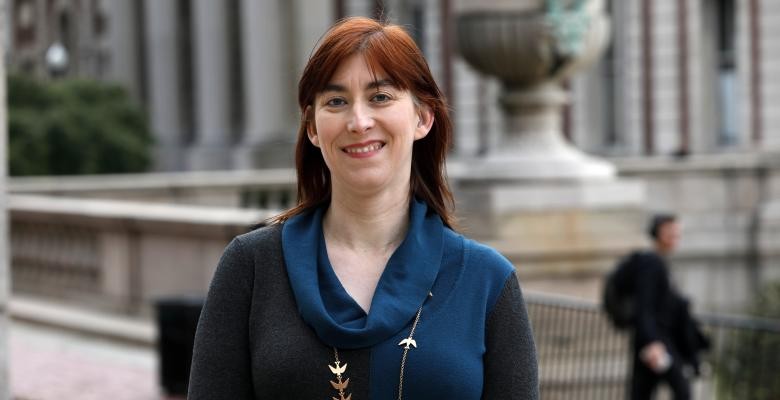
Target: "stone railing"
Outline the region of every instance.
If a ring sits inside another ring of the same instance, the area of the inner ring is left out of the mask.
[[[53,177],[37,177],[11,178],[8,184],[10,193],[87,198],[111,199],[174,204],[183,204],[240,208],[254,208],[272,210],[281,210],[292,206],[296,198],[295,173],[294,169],[267,169],[265,170],[215,171],[165,173],[101,175]]]
[[[21,195],[10,195],[9,202],[11,241],[12,288],[15,294],[27,294],[109,311],[129,314],[148,315],[150,303],[156,299],[173,296],[201,296],[205,294],[216,264],[226,244],[235,236],[249,230],[250,226],[261,223],[273,214],[269,211],[125,202],[119,201]]]
[[[541,399],[578,399],[621,400],[626,398],[631,370],[630,336],[627,331],[618,331],[610,323],[598,303],[562,296],[526,291],[524,295],[533,330],[538,359]],[[748,399],[777,398],[780,387],[776,378],[778,365],[777,350],[780,343],[780,321],[746,315],[699,313],[695,316],[711,342],[710,350],[701,354],[703,363],[701,375],[693,382],[694,398],[709,399]]]
[[[21,194],[37,194],[68,197],[121,199],[148,202],[280,210],[294,201],[295,177],[293,169],[222,172],[201,172],[77,177],[11,178],[9,184],[13,199],[10,212],[13,218],[14,289],[45,293],[40,276],[57,283],[50,292],[63,291],[72,297],[117,298],[116,305],[137,304],[143,293],[146,278],[154,274],[120,271],[147,260],[126,259],[122,254],[164,254],[176,259],[178,254],[208,253],[211,258],[195,269],[211,268],[230,235],[216,232],[227,228],[206,228],[199,220],[210,214],[205,211],[153,211],[158,210],[191,210],[185,207],[134,204],[129,215],[95,217],[93,203],[67,199],[30,202]],[[649,211],[675,211],[683,220],[683,239],[674,261],[676,275],[683,288],[704,309],[735,311],[748,300],[758,283],[780,276],[780,158],[775,155],[694,156],[683,160],[659,158],[613,159],[621,175],[642,180],[647,183],[647,204],[642,206]],[[522,227],[506,241],[491,240],[489,232],[481,236],[486,225],[483,220],[462,216],[468,235],[490,243],[520,267],[518,271],[527,288],[556,291],[587,298],[598,298],[602,276],[633,243],[631,234],[641,234],[645,221],[617,213],[602,213],[599,219],[580,217],[574,209],[566,218],[551,219],[542,211],[510,218],[503,224]],[[509,202],[541,203],[530,189],[506,190],[493,202],[482,202],[482,208],[500,207]],[[461,210],[464,200],[462,175],[469,163],[461,161],[448,164],[449,177]],[[237,231],[272,211],[249,215],[221,222]],[[560,197],[563,202],[578,194],[576,185],[569,185]],[[151,284],[153,296],[164,294],[165,280]],[[198,293],[207,285],[210,269],[199,278]],[[51,256],[63,260],[58,267],[44,267]],[[162,275],[179,270],[160,261]],[[588,244],[572,240],[571,232],[581,232]],[[70,204],[67,219],[54,204]],[[221,244],[199,248],[197,243],[216,240]],[[120,249],[130,245],[144,247],[144,252]],[[567,203],[548,204],[544,207],[568,208]],[[580,193],[601,201],[598,193]],[[172,217],[183,213],[183,221],[175,222]],[[212,239],[193,239],[193,235],[204,235]],[[214,210],[197,206],[194,210]],[[173,293],[179,289],[174,279]],[[40,204],[30,210],[27,204]],[[114,287],[125,285],[124,292]]]

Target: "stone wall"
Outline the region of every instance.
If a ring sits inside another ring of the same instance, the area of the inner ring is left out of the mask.
[[[698,308],[723,311],[736,311],[747,303],[755,291],[768,281],[780,278],[780,157],[776,154],[758,155],[728,155],[690,158],[686,160],[654,159],[616,160],[622,175],[643,179],[646,183],[647,211],[673,212],[679,215],[682,225],[682,239],[680,248],[673,260],[674,272],[684,291],[692,296]]]
[[[258,210],[124,202],[120,201],[20,195],[12,195],[8,197],[11,231],[11,257],[13,269],[13,290],[15,295],[31,295],[99,310],[138,315],[150,315],[150,305],[159,298],[173,296],[201,296],[205,294],[219,258],[228,242],[235,236],[248,231],[252,225],[263,222],[271,214]]]
[[[161,173],[75,176],[65,177],[15,177],[9,179],[8,188],[11,193],[64,197],[125,200],[158,203],[241,208],[257,208],[273,210],[280,210],[292,206],[295,199],[295,171],[290,169],[264,169],[225,172],[209,171],[178,173]]]
[[[777,111],[777,103],[780,99],[780,80],[774,78],[780,73],[780,43],[776,40],[780,32],[780,2],[764,0],[760,2],[759,18],[761,42],[759,50],[762,55],[760,68],[762,76],[760,96],[763,98],[761,111],[763,130],[763,141],[768,148],[780,149],[780,115]]]

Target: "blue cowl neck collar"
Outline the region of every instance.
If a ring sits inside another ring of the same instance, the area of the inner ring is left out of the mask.
[[[312,327],[324,343],[340,348],[357,348],[370,347],[387,339],[405,327],[413,318],[430,291],[440,269],[443,249],[443,224],[439,216],[422,202],[415,199],[410,203],[410,224],[406,237],[390,258],[379,280],[368,314],[348,295],[335,274],[328,259],[322,228],[322,220],[326,207],[322,207],[307,213],[293,217],[284,224],[282,232],[282,242],[284,257],[293,292],[301,315],[306,323]]]

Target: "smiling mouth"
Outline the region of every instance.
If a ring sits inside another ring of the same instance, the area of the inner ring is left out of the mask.
[[[380,149],[384,147],[384,143],[379,142],[375,142],[364,146],[354,147],[348,147],[343,149],[346,153],[353,154],[360,154],[372,152]]]

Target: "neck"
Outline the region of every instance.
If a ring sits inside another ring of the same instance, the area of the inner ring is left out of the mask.
[[[387,191],[367,196],[354,196],[347,195],[340,191],[334,191],[330,205],[323,218],[323,229],[326,239],[330,242],[356,250],[384,252],[391,252],[399,246],[406,234],[409,223],[409,194],[402,191],[397,191],[400,195]]]
[[[662,245],[656,244],[655,249],[656,253],[664,257],[667,257],[671,251],[667,247]]]

